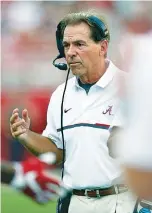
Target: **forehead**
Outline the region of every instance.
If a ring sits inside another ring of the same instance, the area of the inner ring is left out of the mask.
[[[88,40],[90,37],[90,30],[89,26],[85,23],[81,23],[79,24],[73,25],[69,25],[65,28],[63,37],[63,41],[67,41],[72,40],[72,41],[77,40]]]

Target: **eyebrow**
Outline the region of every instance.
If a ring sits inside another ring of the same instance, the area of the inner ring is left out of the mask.
[[[86,43],[86,41],[82,40],[74,40],[76,41],[71,42],[75,44],[76,43]],[[69,42],[65,41],[63,41],[62,44],[64,45],[65,44],[69,44]]]

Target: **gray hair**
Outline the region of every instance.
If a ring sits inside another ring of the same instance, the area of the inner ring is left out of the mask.
[[[94,16],[96,17],[103,22],[108,30],[108,31],[107,35],[105,39],[109,42],[110,40],[110,35],[107,23],[105,21],[104,17],[95,12],[89,11],[85,12],[81,11],[83,12],[73,13],[69,14],[64,17],[61,22],[61,39],[63,39],[64,29],[65,31],[66,26],[71,25],[75,25],[79,24],[83,22],[87,24],[90,28],[91,34],[90,36],[93,41],[97,43],[103,39],[104,38],[98,35],[101,35],[100,29],[99,29],[93,25],[94,24],[90,22],[89,18],[90,16]]]

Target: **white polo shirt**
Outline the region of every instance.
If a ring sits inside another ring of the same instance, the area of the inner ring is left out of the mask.
[[[107,146],[107,141],[109,137],[111,127],[121,125],[120,115],[119,115],[121,104],[119,97],[118,99],[117,74],[123,75],[123,71],[119,70],[110,60],[109,66],[104,75],[100,78],[98,82],[91,87],[87,95],[86,91],[78,84],[76,76],[68,80],[68,82],[64,102],[63,123],[66,154],[65,168],[63,181],[67,186],[77,189],[101,187],[107,187],[111,186],[113,181],[120,176],[120,171],[116,160],[109,156],[109,152]],[[61,102],[64,86],[66,84],[61,84],[52,95],[48,108],[47,117],[47,124],[46,128],[43,132],[43,136],[50,138],[57,146],[58,148],[62,149],[63,145],[61,131]]]

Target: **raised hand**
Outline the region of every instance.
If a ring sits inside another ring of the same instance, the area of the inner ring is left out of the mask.
[[[28,112],[25,108],[22,112],[22,118],[19,117],[19,110],[17,107],[15,110],[14,108],[12,115],[10,119],[10,127],[11,133],[14,138],[20,139],[24,138],[24,137],[29,129],[30,125],[30,119],[28,115]]]

